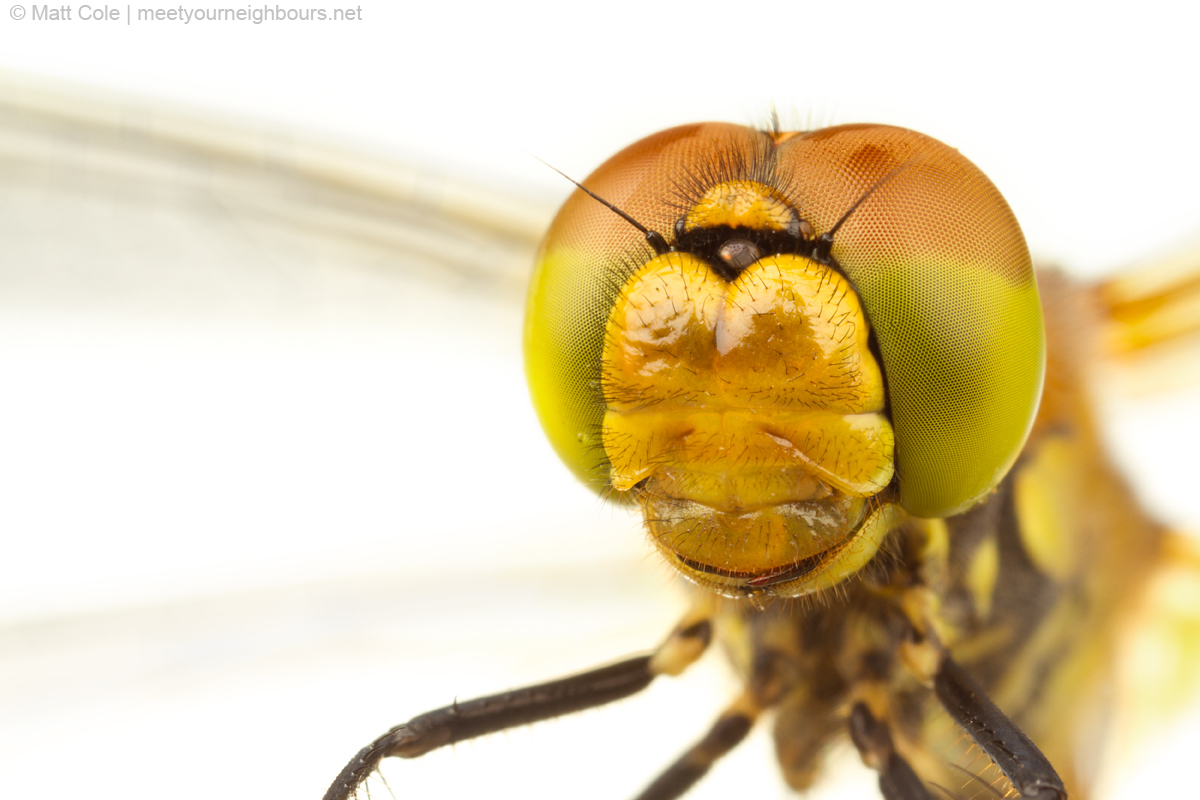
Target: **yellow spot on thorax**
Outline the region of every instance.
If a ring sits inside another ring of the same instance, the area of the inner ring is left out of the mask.
[[[1022,543],[1037,568],[1060,581],[1067,580],[1081,563],[1076,552],[1078,520],[1082,518],[1078,503],[1083,494],[1081,472],[1077,454],[1066,439],[1051,437],[1036,450],[1031,461],[1020,469],[1015,480],[1015,501]]]
[[[989,537],[980,543],[971,556],[966,572],[964,582],[971,594],[977,614],[985,620],[990,616],[996,583],[999,573],[999,547],[995,538]]]

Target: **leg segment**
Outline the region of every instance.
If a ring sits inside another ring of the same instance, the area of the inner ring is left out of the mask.
[[[698,780],[704,776],[718,759],[728,753],[742,741],[751,729],[759,711],[745,696],[722,713],[703,738],[689,749],[661,774],[638,796],[636,800],[675,800],[689,790]]]
[[[786,655],[769,648],[765,648],[756,654],[745,692],[721,714],[704,737],[690,748],[648,786],[635,800],[677,800],[707,773],[717,760],[727,754],[745,738],[762,711],[777,704],[790,686],[793,675],[786,665],[790,663]]]
[[[1063,783],[1048,760],[1014,723],[998,709],[963,669],[947,656],[934,677],[934,689],[940,702],[954,720],[963,727],[1024,798],[1032,800],[1065,800],[1066,792]]]
[[[884,800],[931,800],[927,789],[906,760],[895,751],[891,735],[887,725],[872,714],[864,703],[858,702],[853,707],[850,718],[850,732],[852,740],[865,762],[879,773],[879,787]]]
[[[385,757],[415,758],[440,747],[521,725],[568,714],[614,701],[642,691],[659,674],[678,674],[701,655],[711,639],[711,624],[707,617],[692,616],[683,622],[654,654],[630,659],[566,678],[459,703],[419,715],[408,722],[393,728],[360,751],[341,772],[324,795],[324,800],[349,800]]]

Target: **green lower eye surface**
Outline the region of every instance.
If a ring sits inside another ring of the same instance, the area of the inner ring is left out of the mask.
[[[885,277],[861,290],[875,327],[886,368],[892,416],[896,431],[896,458],[902,507],[920,517],[945,517],[966,509],[998,484],[1016,459],[1032,424],[1040,396],[1044,369],[1044,337],[1041,310],[1034,281],[1020,287],[990,271],[961,269],[957,280],[940,283],[935,292],[897,270],[893,281]]]

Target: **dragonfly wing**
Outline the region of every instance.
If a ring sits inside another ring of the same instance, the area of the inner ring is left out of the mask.
[[[292,136],[286,132],[131,98],[98,95],[12,75],[0,75],[0,143],[5,213],[0,222],[9,249],[2,275],[7,306],[70,303],[110,304],[123,311],[184,312],[223,309],[261,299],[278,304],[280,280],[334,290],[332,297],[305,297],[311,304],[335,305],[347,273],[362,271],[406,281],[421,279],[514,300],[523,297],[534,248],[553,211],[552,203],[457,178],[437,169]]]

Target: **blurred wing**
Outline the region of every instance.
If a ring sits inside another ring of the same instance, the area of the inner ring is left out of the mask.
[[[228,314],[247,300],[278,300],[279,270],[287,268],[286,284],[335,289],[332,297],[285,298],[293,305],[330,306],[339,301],[342,275],[321,275],[326,268],[371,274],[380,281],[421,279],[512,299],[523,296],[533,250],[553,211],[552,203],[453,178],[444,172],[297,138],[287,133],[128,98],[97,95],[11,75],[0,75],[0,155],[4,175],[5,308],[74,303],[110,306],[120,311]],[[86,243],[86,272],[75,246]]]
[[[1200,248],[1194,248],[1171,257],[1104,280],[1097,287],[1097,295],[1104,314],[1110,322],[1106,343],[1111,354],[1120,360],[1144,357],[1156,348],[1193,345],[1200,336]]]
[[[381,509],[362,506],[370,494],[419,489],[426,501],[408,520],[425,524],[450,516],[436,507],[448,468],[490,502],[510,496],[478,487],[510,440],[500,426],[527,418],[517,359],[524,280],[548,207],[403,164],[120,98],[101,99],[8,78],[0,83],[0,236],[6,253],[0,268],[0,320],[4,333],[5,415],[5,529],[22,532],[24,562],[57,564],[52,577],[8,561],[0,605],[7,617],[78,607],[61,593],[107,588],[128,599],[224,588],[229,564],[329,575],[332,568],[358,569],[366,549],[379,546],[395,532],[360,525]],[[487,433],[473,453],[448,448],[467,420]],[[307,549],[310,563],[280,567]]]

